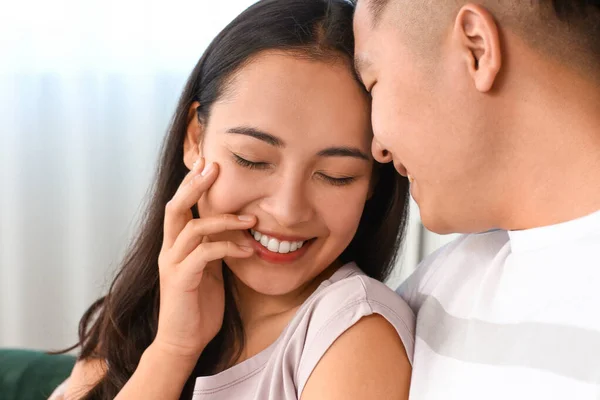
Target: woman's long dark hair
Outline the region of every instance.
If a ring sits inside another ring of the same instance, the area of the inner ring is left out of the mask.
[[[183,145],[189,118],[189,110],[195,100],[201,104],[198,114],[202,119],[208,119],[211,107],[224,92],[231,76],[254,56],[263,51],[270,50],[289,52],[297,56],[326,61],[339,60],[347,63],[350,71],[354,45],[352,30],[353,6],[345,0],[263,0],[250,7],[227,26],[211,43],[193,70],[180,99],[168,133],[163,144],[157,175],[138,234],[129,249],[107,295],[96,301],[81,318],[79,329],[79,343],[71,349],[81,346],[80,359],[100,358],[106,360],[109,366],[107,373],[87,394],[85,399],[113,399],[133,374],[143,353],[152,342],[157,332],[159,305],[159,291],[158,258],[163,238],[164,205],[171,199],[188,170],[183,162]],[[395,172],[391,163],[377,168],[377,182],[367,203],[356,236],[340,258],[343,262],[356,261],[366,274],[378,280],[385,280],[393,267],[406,223],[408,204],[408,181]],[[195,377],[213,373],[223,361],[235,359],[243,345],[244,334],[231,289],[231,272],[224,268],[226,297],[225,314],[223,327],[201,356],[180,397],[189,400]]]

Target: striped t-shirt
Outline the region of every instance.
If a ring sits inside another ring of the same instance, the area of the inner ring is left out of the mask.
[[[522,231],[499,231],[463,236],[438,251],[423,262],[417,270],[398,290],[417,315],[416,337],[411,392],[411,400],[464,400],[525,399],[600,400],[600,210],[592,215],[557,225]]]

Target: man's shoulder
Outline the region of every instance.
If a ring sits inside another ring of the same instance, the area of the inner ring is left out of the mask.
[[[495,230],[483,233],[471,234],[464,234],[437,250],[422,261],[411,275],[396,291],[414,310],[418,310],[420,298],[419,294],[424,292],[428,285],[434,285],[440,280],[456,274],[460,274],[467,268],[471,268],[486,264],[493,259],[505,247],[509,240],[507,231]]]

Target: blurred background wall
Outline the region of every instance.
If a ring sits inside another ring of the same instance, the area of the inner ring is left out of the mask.
[[[106,290],[135,226],[142,202],[153,174],[159,146],[187,76],[214,35],[254,0],[207,1],[67,0],[48,2],[34,0],[4,3],[0,15],[0,347],[23,347],[43,349],[58,349],[72,344],[76,338],[78,320],[86,308]],[[388,284],[394,288],[412,271],[421,258],[452,238],[433,235],[420,226],[417,208],[413,205],[409,235],[402,258]]]

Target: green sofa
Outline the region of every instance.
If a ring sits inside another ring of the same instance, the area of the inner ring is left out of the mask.
[[[53,356],[39,351],[14,349],[0,349],[0,400],[46,400],[55,388],[68,377],[75,362],[75,357],[68,355]]]

